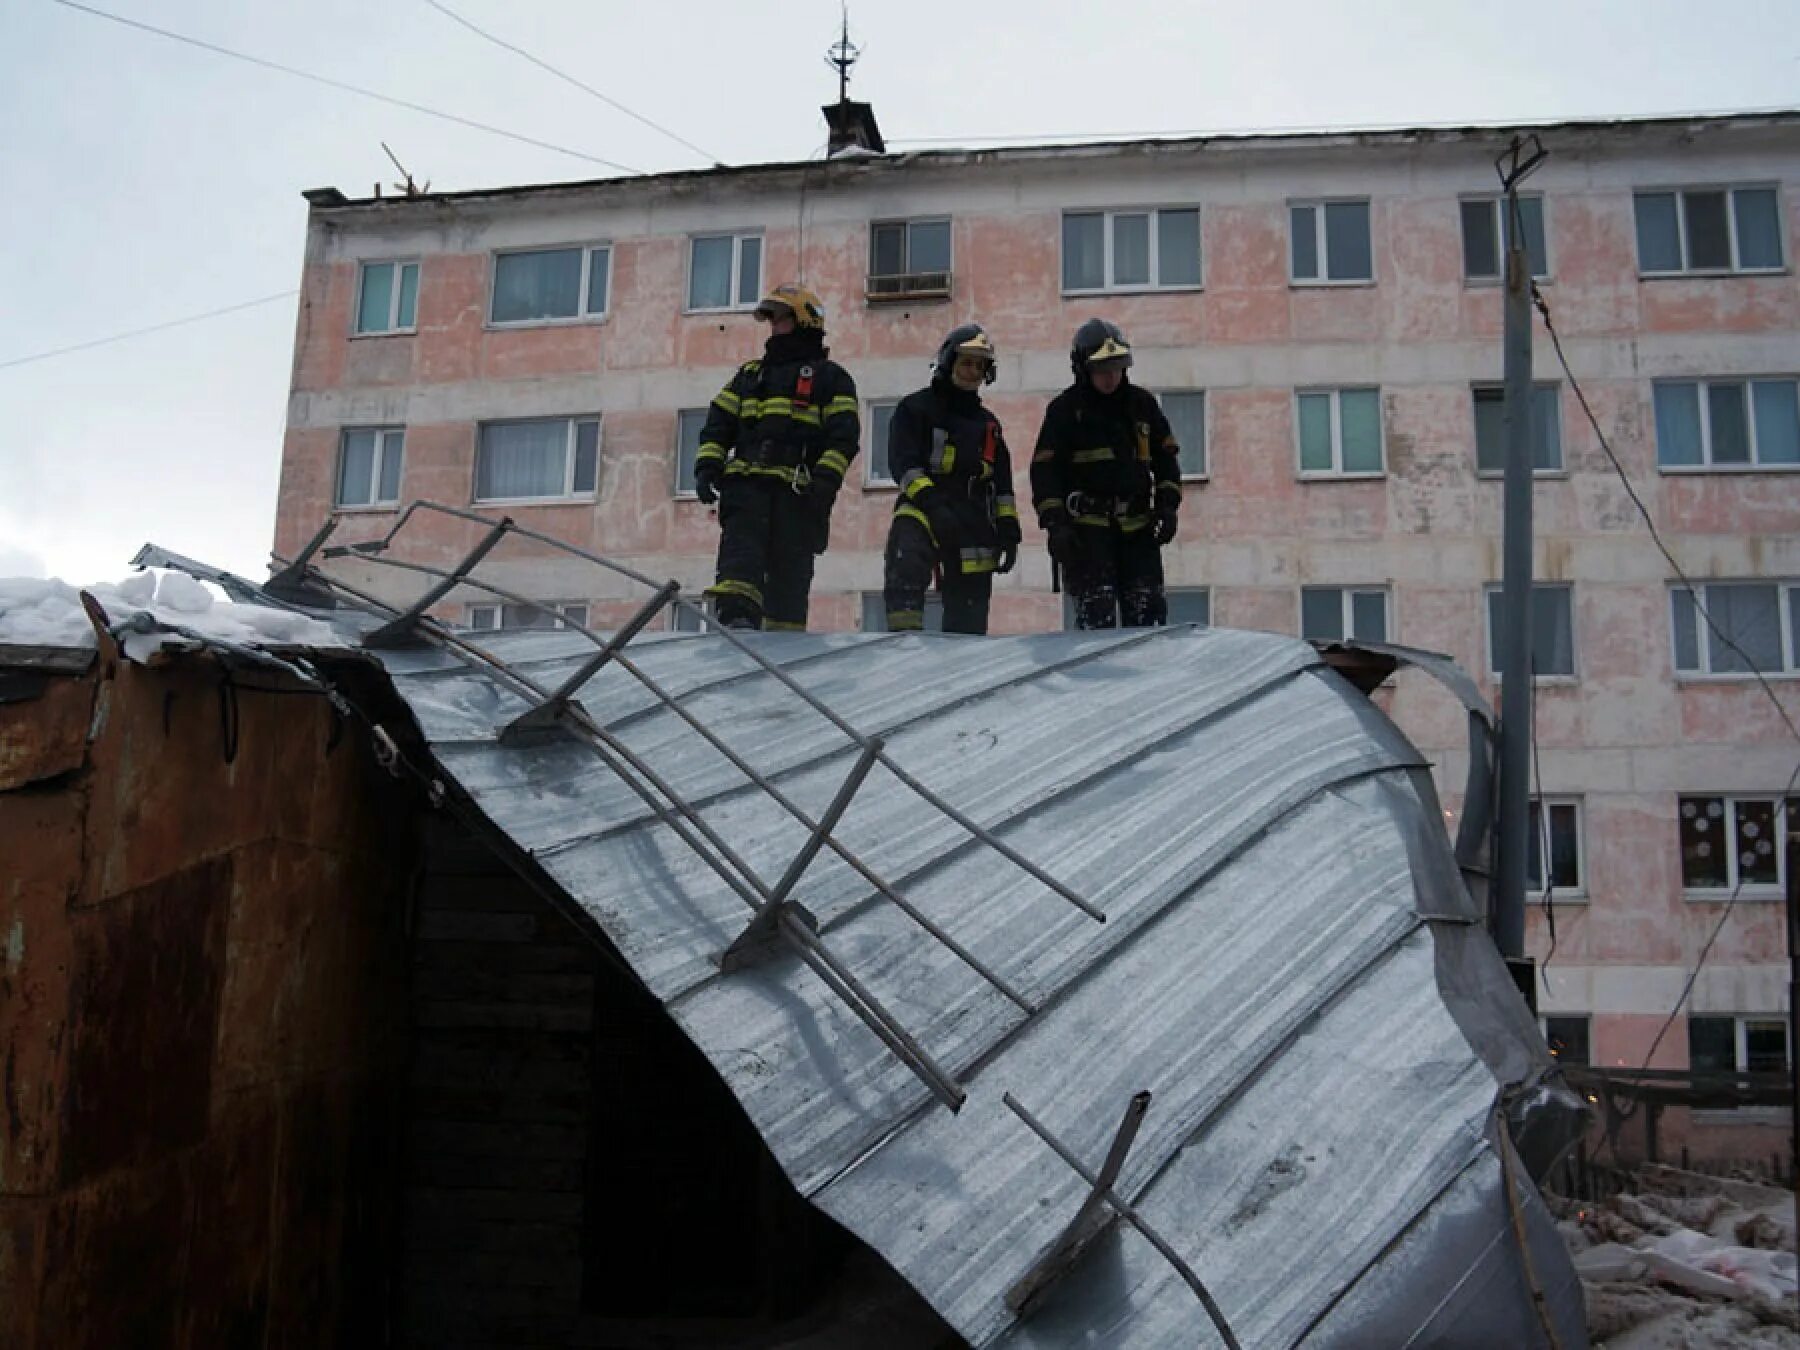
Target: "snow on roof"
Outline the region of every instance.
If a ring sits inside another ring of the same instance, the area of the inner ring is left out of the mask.
[[[246,647],[297,646],[318,648],[343,646],[343,639],[327,624],[294,610],[219,599],[208,586],[181,572],[142,570],[116,582],[77,588],[58,579],[0,578],[0,647],[92,648],[97,643],[94,628],[80,601],[83,590],[92,595],[112,621],[128,655],[140,661],[156,651],[205,645],[207,641]]]

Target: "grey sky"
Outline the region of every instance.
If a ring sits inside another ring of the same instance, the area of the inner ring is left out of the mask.
[[[385,139],[420,180],[446,190],[606,175],[605,168],[252,67],[42,0],[0,5],[0,574],[57,574],[74,581],[116,579],[144,539],[257,576],[270,543],[295,312],[292,298],[142,338],[9,368],[6,361],[290,290],[298,284],[305,215],[300,189],[330,184],[358,196],[397,178],[378,145]],[[898,149],[918,139],[1532,120],[1800,105],[1800,29],[1793,0],[1570,0],[1512,5],[1523,51],[1499,46],[1505,6],[1436,0],[1260,0],[1256,3],[863,2],[852,6],[852,35],[866,50],[853,83]],[[837,27],[835,0],[791,0],[787,4],[443,0],[465,18],[540,56],[732,164],[806,157],[821,148],[820,105],[836,95],[822,56]],[[471,33],[420,0],[230,3],[226,0],[93,0],[97,8],[649,171],[697,167],[692,152]]]

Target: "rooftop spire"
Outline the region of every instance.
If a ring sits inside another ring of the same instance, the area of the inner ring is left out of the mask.
[[[849,100],[848,87],[850,71],[861,55],[861,48],[850,41],[846,2],[841,8],[842,21],[839,38],[827,51],[825,61],[838,72],[839,98],[836,104],[822,108],[830,130],[827,153],[830,157],[852,149],[885,154],[885,145],[869,104]]]

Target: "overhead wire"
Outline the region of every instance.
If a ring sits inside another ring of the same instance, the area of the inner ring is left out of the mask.
[[[298,294],[298,289],[290,289],[282,292],[196,314],[79,343],[0,361],[0,369],[6,369],[81,351],[223,316],[290,298]]]
[[[423,0],[427,5],[487,41],[519,56],[532,64],[590,95],[645,126],[672,140],[716,165],[723,165],[724,161],[675,132],[644,116],[598,89],[548,63],[531,52],[480,27],[438,0]]]
[[[1800,743],[1800,730],[1755,660],[1714,620],[1689,576],[1673,556],[1627,472],[1611,446],[1569,362],[1546,301],[1538,287],[1532,283],[1532,299],[1542,319],[1561,368],[1601,448],[1658,549],[1692,599],[1696,610],[1713,634],[1740,658],[1794,739]],[[1646,1052],[1639,1072],[1649,1068],[1660,1045],[1689,998],[1724,927],[1731,916],[1747,881],[1740,865],[1737,880],[1685,980],[1682,990]],[[1785,825],[1788,801],[1800,780],[1800,762],[1796,763],[1775,803],[1775,821]],[[1636,1114],[1635,1102],[1628,1108],[1614,1108],[1619,1124]],[[1606,1142],[1611,1147],[1616,1130],[1608,1129]]]
[[[644,171],[602,157],[366,88],[239,51],[83,4],[76,0],[53,0],[53,3],[141,31],[217,54],[466,127],[634,175],[641,175]]]

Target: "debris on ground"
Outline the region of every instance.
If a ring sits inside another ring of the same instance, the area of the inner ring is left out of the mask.
[[[1711,1347],[1746,1347],[1752,1350],[1800,1350],[1793,1193],[1752,1182],[1650,1165],[1629,1176],[1627,1190],[1598,1201],[1546,1196],[1583,1282],[1589,1333],[1596,1350],[1707,1350]]]

